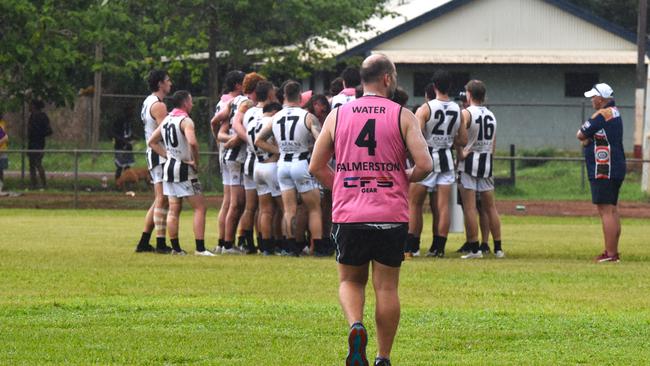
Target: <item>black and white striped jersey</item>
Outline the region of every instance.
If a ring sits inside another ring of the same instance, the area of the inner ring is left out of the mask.
[[[468,128],[468,142],[464,150],[470,154],[459,165],[459,169],[474,177],[483,178],[488,178],[492,176],[493,164],[493,150],[496,133],[497,122],[492,112],[487,108],[483,106],[471,106],[466,109],[470,114],[470,124]]]
[[[425,125],[423,133],[433,160],[433,172],[446,172],[454,169],[454,164],[452,152],[452,148],[455,136],[457,135],[460,124],[460,109],[456,102],[450,101],[441,101],[436,99],[428,102],[427,104],[430,110],[430,116]]]
[[[314,144],[314,138],[311,132],[307,127],[306,123],[307,111],[299,107],[289,107],[287,106],[273,116],[272,130],[274,137],[278,145],[280,153],[280,161],[305,160],[309,158]]]
[[[141,111],[141,118],[144,130],[145,145],[158,126],[157,123],[151,114],[151,107],[158,102],[162,102],[156,95],[152,94],[147,97],[143,103]],[[165,162],[165,158],[158,155],[149,147],[147,147],[146,154],[147,165],[149,170]]]
[[[220,166],[222,165],[225,160],[224,147],[224,143],[220,142],[217,140],[219,155]],[[216,115],[224,108],[230,103],[230,101],[226,101],[220,100],[217,104],[215,108],[215,115]]]
[[[163,180],[166,182],[182,182],[198,178],[195,169],[184,162],[193,160],[192,152],[186,137],[180,127],[181,122],[188,117],[182,116],[167,116],[161,126],[161,130],[164,146],[166,150],[168,159],[163,166]]]
[[[241,163],[245,162],[247,154],[246,143],[242,143],[232,148],[224,149],[224,161],[236,161]],[[233,125],[235,115],[241,104],[250,99],[245,96],[241,95],[234,98],[231,102],[231,112],[229,120],[230,129],[228,133],[232,136],[236,134],[234,130]]]
[[[247,131],[247,142],[249,154],[253,156],[255,160],[262,162],[270,158],[272,154],[254,145],[254,142],[256,137],[270,117],[265,117],[263,113],[263,108],[258,107],[254,107],[249,109],[244,116],[244,126]]]

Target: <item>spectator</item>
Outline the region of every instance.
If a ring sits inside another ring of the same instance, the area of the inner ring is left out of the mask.
[[[621,233],[621,226],[617,203],[620,188],[626,175],[626,165],[623,144],[623,123],[613,97],[613,89],[604,82],[593,86],[591,90],[584,93],[585,97],[591,98],[592,106],[596,111],[591,118],[587,120],[577,132],[577,137],[582,144],[592,195],[592,203],[596,205],[601,218],[605,245],[604,252],[599,256],[595,258],[595,262],[619,262],[618,246]]]
[[[129,151],[127,152],[116,152],[114,161],[116,168],[115,177],[116,181],[121,175],[123,171],[129,169],[134,163],[134,157],[132,151],[133,148],[132,143],[132,126],[131,119],[133,115],[133,106],[128,105],[124,110],[124,115],[114,121],[113,126],[114,150],[119,151]]]
[[[33,100],[30,107],[31,113],[28,124],[28,150],[41,150],[45,149],[45,138],[53,134],[50,125],[50,121],[47,115],[43,112],[44,104],[42,100]],[[45,172],[42,164],[42,160],[44,156],[44,152],[37,151],[28,153],[29,159],[30,171],[31,189],[37,188],[36,170],[40,177],[42,189],[46,188],[46,181]]]
[[[8,169],[8,158],[6,152],[8,145],[8,136],[6,132],[6,124],[3,118],[3,114],[4,113],[0,112],[0,193],[2,192],[4,184],[4,177],[3,173],[5,169]]]

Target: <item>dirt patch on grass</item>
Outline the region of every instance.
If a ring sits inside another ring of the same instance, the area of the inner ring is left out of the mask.
[[[501,214],[512,215],[551,216],[597,216],[597,211],[595,205],[588,201],[549,201],[527,200],[497,200],[497,209]],[[153,194],[146,192],[136,192],[134,197],[123,193],[111,192],[101,192],[89,193],[85,192],[78,195],[77,207],[83,209],[146,209],[150,206],[153,199]],[[47,209],[74,208],[74,195],[69,193],[31,192],[25,192],[18,197],[0,197],[0,208],[26,208]],[[618,207],[622,217],[639,218],[650,218],[650,203],[634,202],[621,202]],[[206,195],[207,204],[209,208],[220,208],[222,200],[222,195]]]

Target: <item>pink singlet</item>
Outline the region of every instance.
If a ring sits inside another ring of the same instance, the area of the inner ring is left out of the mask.
[[[409,219],[407,198],[408,180],[405,171],[406,151],[405,142],[400,130],[400,120],[401,106],[383,97],[368,95],[339,107],[334,138],[336,162],[333,191],[333,223],[407,223]]]

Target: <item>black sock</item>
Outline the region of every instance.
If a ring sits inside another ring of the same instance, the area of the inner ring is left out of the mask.
[[[242,232],[245,240],[245,246],[248,247],[252,245],[254,245],[254,235],[253,230],[246,230]]]
[[[479,251],[479,242],[477,241],[475,242],[473,242],[469,243],[469,247],[473,254],[474,253],[478,253]]]
[[[218,239],[218,246],[220,247],[224,247],[224,241],[225,243],[224,239]]]
[[[232,249],[233,245],[233,242],[231,241],[224,241],[224,249]]]
[[[297,243],[295,238],[288,238],[285,242],[285,250],[289,252],[293,252],[297,253],[300,251],[297,246]]]
[[[259,247],[260,247],[262,240],[261,234],[260,236],[259,234],[256,238],[258,248]],[[251,245],[254,247],[254,246],[252,243]]]
[[[139,247],[143,247],[149,245],[149,242],[151,237],[151,233],[143,232],[142,233],[140,240],[138,244]]]
[[[205,248],[204,239],[196,239],[195,241],[196,245],[196,249],[198,252],[202,252],[206,250]]]
[[[172,247],[175,251],[181,251],[181,246],[180,248],[179,239],[177,238],[171,238],[170,240]]]
[[[246,245],[246,237],[244,236],[239,236],[237,240],[237,246],[241,247]]]
[[[407,236],[404,248],[404,252],[406,253],[411,251],[411,245],[414,235],[410,233],[408,233]]]
[[[494,252],[501,251],[502,251],[501,242],[501,240],[494,240]]]
[[[420,237],[414,236],[413,236],[410,250],[411,250],[412,253],[414,253],[420,250],[420,241],[421,243]]]
[[[308,246],[308,242],[306,241],[299,241],[301,242],[296,242],[296,251],[299,252],[303,250],[304,248]]]
[[[434,247],[439,251],[444,252],[446,244],[447,238],[448,237],[438,236],[434,236]]]
[[[165,237],[157,237],[156,240],[156,244],[157,248],[165,248],[166,246],[166,244]]]
[[[314,244],[314,254],[319,253],[324,253],[326,252],[325,243],[324,239],[315,239],[313,240]]]

